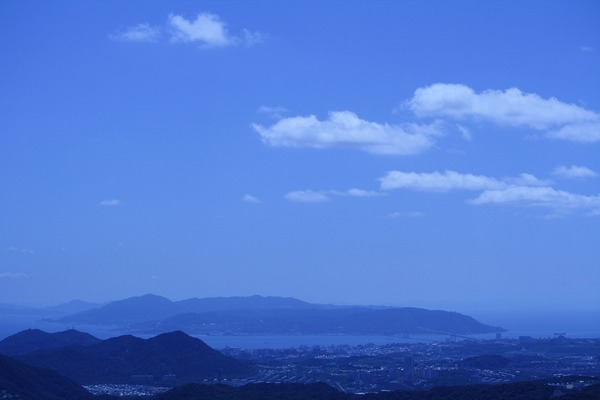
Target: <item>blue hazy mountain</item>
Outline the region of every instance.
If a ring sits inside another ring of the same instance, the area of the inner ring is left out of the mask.
[[[147,295],[116,301],[99,308],[63,317],[59,322],[118,326],[135,332],[155,333],[181,330],[194,334],[227,335],[248,334],[258,335],[305,334],[337,334],[360,335],[380,334],[385,335],[423,333],[471,334],[501,332],[502,328],[483,324],[471,317],[454,312],[416,308],[409,308],[317,305],[291,298],[252,296],[248,297],[198,298],[174,302],[161,296]]]
[[[57,315],[55,314],[64,315],[71,314],[85,311],[102,306],[102,304],[87,302],[79,300],[73,300],[68,302],[53,306],[44,308],[43,311],[51,315]]]
[[[61,322],[69,322],[112,325],[117,324],[129,324],[137,322],[156,321],[182,313],[199,313],[221,311],[249,309],[304,309],[320,307],[292,298],[270,297],[257,296],[239,297],[193,298],[174,302],[162,296],[149,294],[141,296],[133,297],[113,302],[101,307],[66,316],[60,319]]]

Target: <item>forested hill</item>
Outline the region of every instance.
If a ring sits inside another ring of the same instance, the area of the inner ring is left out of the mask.
[[[81,384],[110,383],[131,383],[131,377],[137,375],[152,376],[160,380],[163,376],[172,375],[177,377],[176,383],[198,382],[204,379],[231,378],[245,377],[256,373],[254,367],[216,351],[199,339],[191,337],[182,332],[170,332],[147,339],[143,339],[129,335],[125,335],[87,344],[78,344],[55,347],[38,348],[26,354],[19,353],[18,359],[31,365],[51,369]],[[15,354],[14,349],[24,349],[31,332],[25,331],[4,339],[5,352]],[[34,336],[46,337],[41,331]],[[6,342],[15,347],[6,346]]]
[[[49,333],[36,329],[29,329],[17,333],[6,338],[0,342],[0,353],[11,356],[21,355],[37,351],[53,349],[64,347],[95,344],[101,342],[101,340],[89,334],[72,329],[61,332],[53,333]]]

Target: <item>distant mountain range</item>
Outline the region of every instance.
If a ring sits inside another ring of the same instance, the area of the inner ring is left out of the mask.
[[[111,338],[103,341],[85,333],[72,330],[52,334],[37,330],[25,330],[0,341],[0,353],[16,356],[18,360],[34,366],[51,369],[81,384],[108,383],[129,383],[144,382],[159,383],[166,380],[170,383],[200,382],[205,379],[232,378],[249,376],[256,372],[254,368],[212,349],[201,340],[189,336],[182,332],[170,332],[148,339],[143,339],[128,335]]]
[[[65,316],[56,320],[61,323],[112,326],[133,333],[155,333],[179,330],[198,335],[305,335],[310,334],[333,335],[382,335],[435,333],[457,335],[503,332],[502,328],[483,324],[468,316],[453,312],[415,308],[317,305],[291,298],[252,296],[248,297],[194,298],[175,302],[160,296],[149,294],[113,302],[100,307]]]

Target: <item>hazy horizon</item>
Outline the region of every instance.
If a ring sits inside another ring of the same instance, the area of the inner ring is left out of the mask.
[[[539,309],[471,309],[457,310],[446,308],[441,310],[456,312],[467,315],[484,324],[500,327],[507,330],[501,334],[505,338],[517,338],[523,336],[529,336],[541,338],[553,337],[560,331],[570,338],[596,338],[600,336],[600,311],[597,307],[589,310]],[[21,331],[28,329],[38,329],[48,332],[59,332],[69,329],[75,329],[102,338],[114,337],[128,332],[115,330],[114,326],[105,326],[92,323],[80,323],[51,321],[61,316],[76,314],[80,311],[65,312],[64,306],[61,311],[37,308],[24,313],[17,310],[3,309],[0,327],[0,340]],[[342,335],[333,340],[330,335],[310,335],[296,335],[292,338],[284,339],[290,335],[274,335],[277,339],[276,343],[283,347],[310,343],[327,344],[351,342],[356,343],[377,341],[383,343],[395,340],[404,341],[397,335]],[[251,335],[248,339],[244,334],[240,337],[234,334],[225,336],[200,335],[203,339],[217,346],[260,346],[264,341],[265,335]],[[411,335],[410,340],[421,340],[426,342],[440,340],[439,336]],[[473,335],[474,338],[482,339],[495,337],[495,333]],[[146,337],[148,333],[138,332],[142,337]],[[98,305],[103,306],[111,302]],[[7,304],[0,304],[1,308]]]
[[[66,305],[73,302],[82,302],[95,305],[100,307],[115,302],[150,295],[160,296],[174,302],[197,298],[213,298],[246,297],[258,296],[263,297],[291,298],[312,304],[340,306],[407,307],[411,307],[456,312],[478,318],[492,318],[488,323],[493,324],[493,318],[498,318],[502,320],[513,319],[517,321],[524,318],[528,319],[533,316],[544,323],[552,323],[551,319],[553,315],[559,316],[562,321],[566,316],[575,319],[581,316],[600,316],[600,305],[590,304],[578,308],[566,307],[543,307],[526,305],[507,307],[500,304],[487,304],[475,306],[471,303],[438,305],[421,301],[416,301],[412,303],[402,304],[349,303],[323,302],[316,302],[291,296],[273,296],[257,294],[245,296],[210,296],[206,297],[198,296],[175,298],[154,293],[145,293],[119,298],[93,301],[85,299],[71,299],[67,301],[56,303],[17,303],[1,302],[0,306],[15,306],[38,309],[49,308]],[[582,320],[582,325],[588,324]]]
[[[468,313],[481,312],[599,310],[600,297],[600,3],[596,1],[466,1],[188,2],[89,1],[25,2],[10,0],[0,3],[0,52],[5,55],[0,76],[0,271],[0,303],[50,306],[73,300],[104,302],[151,293],[172,299],[261,295],[291,297],[313,303],[423,307]]]

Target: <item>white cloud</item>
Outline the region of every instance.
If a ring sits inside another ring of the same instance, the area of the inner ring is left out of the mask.
[[[447,192],[453,190],[468,190],[481,192],[477,198],[467,201],[473,205],[488,204],[534,207],[543,207],[551,209],[562,214],[566,214],[578,211],[584,212],[588,215],[600,215],[600,195],[593,196],[576,194],[552,188],[549,181],[541,180],[530,174],[524,173],[516,177],[508,177],[500,179],[486,176],[460,173],[452,171],[426,173],[391,171],[380,179],[381,188],[385,190],[402,189],[424,191]],[[584,175],[594,172],[583,167],[571,167],[562,169],[557,167],[558,174]],[[406,216],[402,213],[397,216]]]
[[[562,102],[554,98],[545,99],[536,94],[522,92],[516,88],[511,88],[505,91],[487,90],[478,94],[468,86],[460,84],[449,84],[439,83],[426,87],[417,89],[412,99],[408,101],[407,106],[416,114],[420,116],[440,116],[460,118],[466,118],[471,117],[487,119],[503,125],[516,126],[523,125],[538,129],[545,129],[566,124],[596,121],[600,118],[598,114],[575,105]]]
[[[129,41],[136,42],[150,42],[155,41],[159,38],[161,33],[160,28],[153,27],[146,23],[142,23],[134,26],[129,27],[124,31],[111,36],[111,38],[119,40]]]
[[[256,204],[260,203],[260,200],[254,196],[253,196],[249,194],[245,194],[242,198],[242,201]]]
[[[352,148],[375,154],[391,154],[406,155],[420,153],[431,147],[434,143],[433,137],[442,135],[436,124],[428,125],[408,124],[402,127],[397,125],[381,124],[360,119],[357,115],[349,111],[330,112],[328,120],[320,121],[313,115],[306,117],[293,117],[281,119],[269,128],[253,123],[253,128],[258,132],[264,142],[272,146],[287,147],[302,147],[322,149],[329,148]]]
[[[480,175],[464,174],[452,171],[425,173],[394,171],[390,171],[383,177],[379,179],[382,190],[399,189],[407,189],[425,191],[433,191],[446,192],[452,190],[481,190],[502,188],[506,186],[506,183],[496,179]]]
[[[520,206],[541,207],[551,208],[556,211],[564,213],[573,212],[577,210],[587,212],[591,215],[598,215],[600,212],[600,195],[590,196],[576,194],[548,187],[511,186],[503,189],[495,190],[486,190],[478,197],[469,202],[476,205],[485,204],[512,205]]]
[[[323,193],[310,190],[301,190],[299,191],[293,191],[286,194],[285,197],[287,199],[294,202],[309,203],[318,203],[325,202],[329,201],[329,197]]]
[[[438,83],[430,86],[417,89],[411,99],[403,105],[420,117],[446,117],[460,119],[488,120],[500,125],[511,126],[524,126],[538,130],[546,131],[549,137],[584,142],[595,142],[600,141],[600,114],[573,104],[564,103],[554,98],[545,99],[534,93],[525,93],[516,88],[511,88],[504,91],[488,90],[478,93],[466,85]]]
[[[226,25],[217,15],[209,13],[201,13],[197,15],[195,20],[186,20],[183,16],[174,14],[169,15],[167,23],[171,30],[171,40],[177,42],[195,42],[199,43],[203,46],[210,47],[214,47],[225,46],[235,44],[236,39],[228,34]]]
[[[254,32],[244,29],[241,36],[236,36],[229,33],[225,22],[217,15],[205,12],[198,14],[194,20],[188,20],[184,17],[180,15],[174,14],[169,15],[167,23],[171,35],[170,39],[174,42],[193,43],[198,43],[202,47],[221,47],[239,44],[240,43],[250,46],[262,42],[265,36],[258,32]]]
[[[580,51],[588,53],[593,52],[595,51],[593,47],[583,45],[579,47]]]
[[[204,48],[222,47],[241,44],[249,46],[264,42],[265,35],[259,32],[254,32],[244,29],[237,35],[228,32],[227,25],[218,15],[206,12],[196,14],[195,19],[188,20],[181,15],[173,14],[169,15],[165,26],[153,26],[147,23],[142,23],[129,27],[124,31],[108,36],[113,39],[135,42],[154,42],[168,38],[171,42],[180,43],[190,43],[197,44]]]
[[[564,166],[562,165],[555,168],[552,173],[554,175],[561,178],[573,179],[593,177],[597,176],[597,173],[590,169],[586,167],[573,165],[569,166]]]
[[[101,206],[116,206],[120,205],[120,200],[116,199],[106,199],[99,202],[100,207]]]
[[[23,278],[27,278],[28,276],[27,274],[20,272],[0,272],[0,278],[15,279]]]

